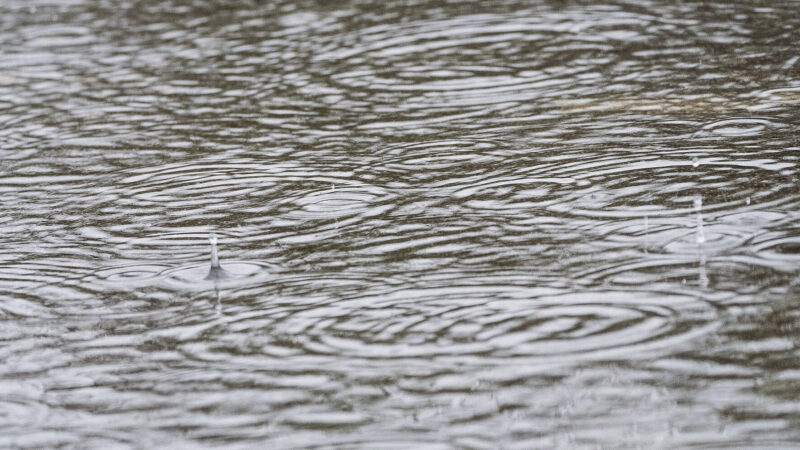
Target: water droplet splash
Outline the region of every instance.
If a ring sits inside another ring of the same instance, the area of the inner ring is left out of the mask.
[[[212,232],[209,236],[209,241],[211,248],[211,258],[209,271],[204,280],[214,280],[214,281],[231,278],[231,277],[221,266],[219,262],[217,246],[218,239],[216,234]]]
[[[190,291],[199,290],[231,288],[254,284],[269,278],[271,273],[275,272],[277,268],[271,264],[260,262],[226,260],[224,266],[220,263],[217,245],[219,239],[215,233],[209,233],[208,240],[210,247],[210,261],[189,264],[176,267],[168,264],[147,264],[137,263],[104,269],[96,273],[99,284],[106,287],[133,289],[151,285],[159,285],[173,289]]]

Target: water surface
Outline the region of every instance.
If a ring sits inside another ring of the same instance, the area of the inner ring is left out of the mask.
[[[798,162],[800,119],[800,2],[784,1],[731,5],[724,2],[619,2],[589,5],[567,2],[408,2],[10,1],[0,4],[0,335],[0,447],[135,447],[406,448],[787,447],[800,444],[798,317],[800,253]],[[218,233],[222,266],[234,279],[207,281],[210,231]]]

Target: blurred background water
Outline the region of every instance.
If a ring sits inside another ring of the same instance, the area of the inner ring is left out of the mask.
[[[800,444],[800,311],[800,202],[798,174],[800,115],[800,1],[729,2],[409,1],[3,1],[0,10],[0,447],[135,447],[404,448],[786,447]],[[232,278],[208,282],[208,234],[218,234],[221,262]]]

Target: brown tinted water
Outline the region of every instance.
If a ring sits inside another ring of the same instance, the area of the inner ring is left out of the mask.
[[[800,444],[800,311],[800,192],[798,184],[800,113],[800,2],[783,1],[730,5],[726,2],[386,2],[38,1],[6,0],[0,8],[0,446],[19,447],[512,448],[788,447]],[[223,277],[210,276],[208,237],[216,231]]]

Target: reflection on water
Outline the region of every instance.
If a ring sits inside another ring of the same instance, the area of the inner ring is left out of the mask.
[[[800,250],[798,167],[800,105],[799,19],[796,2],[572,5],[560,2],[290,2],[8,1],[0,5],[0,196],[4,210],[0,220],[0,447],[195,446],[397,448],[791,446],[800,440],[796,400]],[[210,275],[208,234],[219,234],[219,262],[227,277]]]

